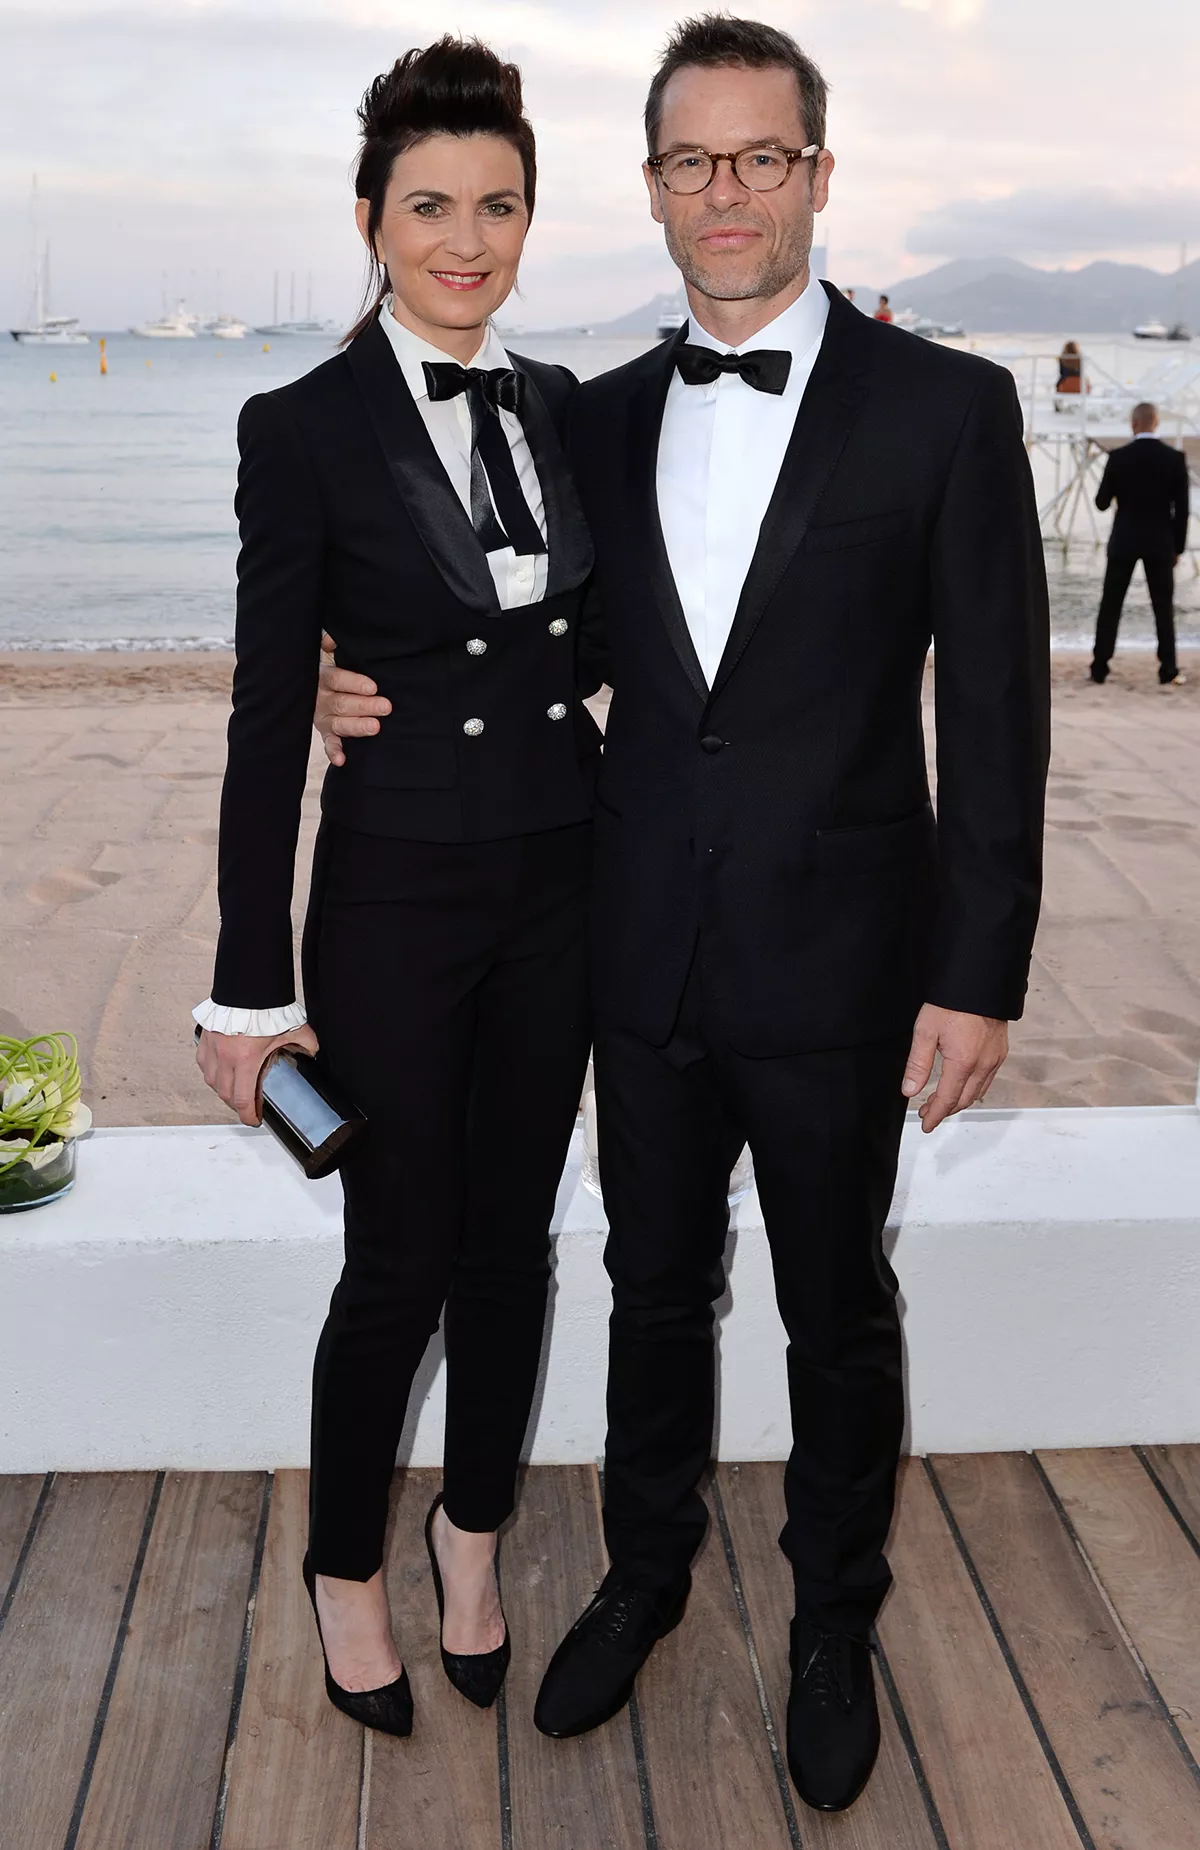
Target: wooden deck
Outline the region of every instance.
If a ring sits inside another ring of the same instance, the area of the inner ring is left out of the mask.
[[[367,1736],[325,1703],[317,1644],[300,1578],[306,1491],[304,1474],[145,1474],[0,1478],[0,1845],[9,1850],[796,1850],[1197,1850],[1200,1831],[1200,1446],[932,1459],[907,1465],[892,1553],[898,1583],[879,1624],[884,1747],[871,1788],[849,1815],[822,1819],[793,1800],[781,1755],[790,1582],[774,1542],[781,1520],[781,1468],[722,1465],[708,1493],[713,1519],[686,1622],[655,1654],[631,1709],[593,1737],[559,1744],[538,1737],[529,1718],[541,1666],[603,1571],[596,1473],[580,1467],[531,1470],[502,1559],[503,1591],[516,1649],[504,1701],[488,1716],[471,1709],[446,1684],[437,1661],[434,1602],[419,1531],[437,1474],[397,1476],[390,1597],[418,1708],[410,1743]]]

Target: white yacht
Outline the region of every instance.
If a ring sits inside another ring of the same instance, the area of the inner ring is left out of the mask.
[[[293,319],[255,327],[254,332],[265,337],[322,336],[327,337],[337,332],[334,324],[313,319]]]
[[[678,332],[685,324],[688,318],[684,312],[677,310],[664,310],[658,317],[656,332],[659,339],[663,340]]]
[[[185,303],[181,299],[171,313],[164,313],[161,319],[133,327],[128,331],[135,336],[152,339],[190,340],[197,338],[197,331],[200,324],[200,318],[186,309]]]
[[[245,338],[248,331],[247,325],[236,318],[227,314],[219,314],[200,323],[198,329],[199,333],[221,340],[239,340]]]
[[[77,318],[57,315],[44,315],[31,318],[31,325],[10,330],[13,339],[22,344],[52,345],[56,346],[88,344],[91,338],[80,326]]]

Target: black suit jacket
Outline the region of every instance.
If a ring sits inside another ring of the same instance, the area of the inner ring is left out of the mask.
[[[1110,453],[1096,498],[1096,506],[1103,511],[1116,499],[1117,505],[1107,550],[1111,556],[1125,558],[1173,558],[1185,549],[1189,512],[1189,480],[1185,455],[1156,438],[1143,436]]]
[[[1044,785],[1048,754],[1048,607],[1042,550],[1014,383],[1006,370],[871,321],[830,291],[829,320],[714,685],[706,688],[672,578],[656,506],[655,460],[675,341],[579,388],[572,415],[572,459],[595,544],[614,692],[597,795],[596,967],[600,1010],[658,1045],[669,1037],[698,935],[703,929],[706,995],[735,1047],[753,1056],[844,1046],[907,1031],[922,1000],[998,1018],[1021,1014],[1039,902]],[[936,646],[939,800],[936,826],[929,802],[921,714],[922,674],[931,639]]]
[[[539,832],[588,819],[600,736],[578,697],[576,645],[593,550],[559,439],[576,382],[564,369],[512,357],[527,379],[521,420],[537,467],[547,516],[549,577],[545,602],[503,612],[482,547],[437,455],[386,336],[376,321],[344,352],[280,391],[250,399],[239,422],[237,660],[221,813],[219,892],[222,920],[213,993],[221,1004],[267,1007],[295,997],[290,907],[301,800],[309,754],[322,628],[337,638],[339,664],[370,675],[394,704],[377,737],[347,742],[345,768],[328,774],[322,797],[323,813],[359,832],[442,842],[466,842]],[[478,737],[464,733],[465,722],[483,720]]]

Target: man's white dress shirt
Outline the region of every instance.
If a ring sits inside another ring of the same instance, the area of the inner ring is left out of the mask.
[[[686,385],[677,371],[668,387],[657,459],[658,508],[669,561],[689,629],[708,685],[712,687],[803,396],[821,345],[829,304],[819,280],[813,277],[795,303],[738,348],[730,348],[692,319],[688,341],[721,353],[769,349],[790,351],[793,361],[785,390],[780,397],[754,389],[735,373],[723,374],[711,385]]]
[[[441,462],[469,517],[470,513],[471,421],[466,394],[435,402],[430,400],[422,362],[449,363],[452,358],[399,323],[393,316],[389,297],[379,318]],[[217,1005],[210,997],[193,1011],[193,1017],[203,1028],[223,1033],[268,1036],[286,1032],[303,1024],[307,1015],[301,1002],[258,1010]],[[501,609],[524,607],[545,598],[549,554],[517,555],[511,546],[487,554]],[[545,540],[547,527],[542,491],[531,451],[517,415],[503,410],[498,414],[511,450],[520,487]],[[485,370],[510,369],[512,362],[494,330],[489,326],[480,349],[468,365]]]

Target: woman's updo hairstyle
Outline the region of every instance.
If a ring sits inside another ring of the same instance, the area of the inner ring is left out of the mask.
[[[358,113],[362,137],[355,176],[356,197],[370,201],[367,231],[368,271],[361,317],[346,338],[347,343],[369,326],[390,289],[390,281],[375,251],[387,187],[396,158],[421,141],[438,133],[463,137],[488,133],[504,138],[517,150],[523,166],[525,204],[532,217],[536,188],[536,148],[533,127],[524,112],[521,76],[518,66],[503,61],[479,39],[463,40],[448,34],[427,47],[410,49],[386,72],[378,76],[364,94]]]

